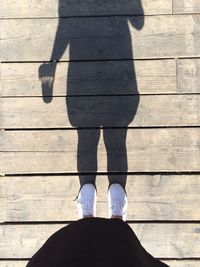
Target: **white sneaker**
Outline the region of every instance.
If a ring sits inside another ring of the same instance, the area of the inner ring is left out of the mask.
[[[79,218],[83,218],[87,216],[96,216],[96,189],[94,185],[95,184],[88,183],[83,185],[78,195],[77,202],[78,211],[79,215]]]
[[[108,192],[108,201],[109,215],[110,219],[112,216],[121,216],[124,221],[126,220],[127,210],[128,205],[128,201],[126,193],[124,189],[120,184],[116,183],[115,183],[111,185],[110,186]]]

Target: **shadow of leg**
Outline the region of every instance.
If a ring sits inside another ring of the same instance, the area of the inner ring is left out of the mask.
[[[96,176],[97,168],[97,150],[100,134],[100,129],[87,129],[89,130],[83,129],[78,129],[78,139],[77,160],[77,169],[78,167],[80,185],[82,186],[86,183],[91,183],[95,185]]]
[[[107,152],[107,169],[109,173],[108,176],[109,180],[109,184],[115,183],[119,183],[120,184],[125,188],[127,176],[126,174],[128,167],[127,158],[126,141],[127,129],[121,129],[123,128],[119,129],[104,129],[103,134],[105,144]],[[119,175],[113,174],[115,175],[109,174],[112,172],[119,172],[120,174]]]

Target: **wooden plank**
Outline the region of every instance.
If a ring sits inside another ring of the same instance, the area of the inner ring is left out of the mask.
[[[25,267],[27,265],[28,261],[26,260],[0,260],[0,266],[3,267]]]
[[[145,23],[142,16],[132,17],[103,17],[77,18],[60,19],[59,30],[55,38],[58,23],[58,19],[37,19],[1,20],[2,28],[1,61],[48,61],[49,59],[64,60],[106,60],[119,59],[148,58],[191,57],[196,57],[200,55],[200,46],[198,45],[200,41],[200,29],[197,22],[200,15],[168,15],[164,16],[149,16],[145,17]],[[50,55],[56,38],[54,54]],[[12,28],[12,31],[7,30]]]
[[[28,261],[27,260],[23,261],[25,260],[18,261],[20,260],[10,260],[6,261],[8,260],[3,261],[5,260],[0,260],[0,266],[3,267],[25,267],[27,265]]]
[[[21,130],[19,131],[0,131],[0,137],[1,147],[0,151],[11,152],[75,152],[77,147],[78,138],[76,130],[40,130],[42,131],[32,130],[26,131]],[[166,153],[165,148],[179,152],[180,148],[182,152],[198,151],[200,131],[200,128],[188,128],[146,129],[127,129],[127,140],[126,145],[128,151],[138,150],[147,152],[152,149],[152,150],[163,149]],[[101,152],[105,149],[102,134],[113,136],[112,141],[115,142],[114,135],[121,134],[125,131],[122,129],[103,129],[100,134],[100,141],[98,146]],[[93,136],[98,133],[96,129],[80,129],[79,132],[87,138],[89,135]],[[119,145],[112,144],[111,148],[116,150],[120,148]]]
[[[177,14],[186,13],[200,13],[200,4],[199,0],[181,0],[183,1],[177,0],[173,0],[173,13]]]
[[[55,131],[25,132],[1,133],[1,143],[4,144],[4,150],[9,152],[0,152],[0,173],[14,174],[27,173],[77,173],[77,156],[81,166],[78,171],[85,172],[96,172],[94,160],[96,156],[95,139],[98,135],[97,130],[78,130],[84,141],[84,145],[81,140],[79,143],[81,149],[77,155],[77,144],[78,140],[76,131]],[[129,129],[126,138],[128,171],[133,172],[141,172],[145,171],[149,172],[186,171],[199,171],[200,161],[200,152],[199,148],[200,128],[184,128],[172,129]],[[124,136],[124,129],[105,129],[104,133],[106,140],[111,162],[108,167],[111,172],[119,172],[126,171],[126,162],[123,150],[124,148],[124,139],[119,137]],[[107,171],[107,155],[102,135],[98,147],[98,171]],[[86,162],[86,158],[90,160],[90,164]]]
[[[177,90],[181,93],[186,91],[192,93],[200,93],[200,59],[179,59],[177,62],[177,74],[178,86]]]
[[[98,96],[66,97],[60,97],[48,98],[43,99],[39,97],[34,98],[30,97],[24,98],[0,98],[0,105],[2,109],[0,116],[0,128],[53,128],[60,127],[64,128],[81,127],[97,127],[101,126],[108,127],[125,127],[128,125],[134,127],[143,126],[141,127],[156,126],[200,126],[200,114],[199,110],[200,100],[200,95],[148,95],[144,96],[134,95],[121,96]]]
[[[199,267],[200,261],[198,260],[172,260],[166,261],[166,260],[162,262],[164,262],[170,266],[171,267]],[[21,260],[16,261],[14,260],[5,260],[7,261],[0,260],[0,266],[3,267],[25,267],[28,262],[29,261]]]
[[[176,64],[175,60],[143,60],[139,61],[118,61],[96,62],[71,62],[70,64],[65,62],[58,63],[56,73],[53,94],[55,96],[64,96],[70,93],[74,95],[94,95],[103,94],[108,95],[115,94],[131,94],[135,91],[136,83],[140,94],[146,94],[177,93],[176,84]],[[39,81],[38,74],[40,63],[8,63],[4,64],[1,64],[1,90],[0,95],[5,96],[42,96],[41,82]],[[69,68],[69,64],[72,69],[68,76],[67,73]],[[135,66],[135,70],[130,66],[134,64]],[[45,96],[48,92],[44,91]],[[68,90],[69,87],[74,89]]]
[[[172,14],[172,2],[169,0],[155,0],[157,1],[141,0],[134,1],[126,0],[118,0],[114,2],[110,1],[102,0],[100,4],[98,0],[89,0],[85,1],[77,0],[60,1],[60,10],[59,7],[59,0],[52,0],[51,2],[47,0],[42,1],[36,0],[24,1],[16,2],[13,0],[2,0],[1,7],[0,18],[38,18],[45,17],[45,18],[61,16],[63,17],[78,16],[88,16],[111,15],[142,15],[143,13],[147,15],[160,14]]]
[[[0,218],[1,222],[14,222],[37,221],[66,221],[66,219],[70,221],[78,219],[78,213],[75,201],[72,201],[76,198],[80,186],[78,176],[51,176],[15,177],[0,177]],[[128,209],[127,220],[187,220],[191,221],[200,220],[200,175],[128,175],[127,180],[126,189],[128,196]],[[97,200],[97,216],[102,217],[108,217],[107,196],[108,181],[107,176],[99,176],[98,174],[96,181],[98,193]],[[121,177],[117,174],[116,178]]]
[[[168,261],[163,261],[171,267],[199,267],[200,261],[198,260],[172,260]],[[0,266],[3,267],[25,267],[28,262],[29,261],[23,261],[17,260],[19,261],[11,260],[10,261],[8,260],[6,261],[0,260]]]
[[[145,249],[155,257],[163,258],[186,258],[199,257],[200,249],[200,244],[199,225],[190,223],[188,224],[176,224],[154,223],[144,224],[128,224],[132,227]],[[7,258],[28,258],[32,256],[34,252],[38,250],[47,238],[57,230],[65,226],[64,224],[36,225],[0,225],[0,240],[3,240],[0,244],[0,256],[2,259]],[[9,245],[9,250],[7,249]]]
[[[170,266],[171,267],[198,267],[200,265],[200,261],[198,259],[196,260],[176,260],[166,261],[162,261],[164,262]]]

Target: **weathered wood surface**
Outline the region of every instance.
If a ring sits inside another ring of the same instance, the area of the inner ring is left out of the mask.
[[[75,130],[69,131],[34,131],[22,132],[1,132],[1,140],[4,140],[1,150],[10,151],[8,152],[0,152],[1,161],[0,162],[0,173],[14,174],[25,173],[62,173],[77,172],[77,133]],[[127,135],[127,141],[128,171],[132,172],[155,171],[199,171],[200,161],[200,148],[199,150],[200,137],[199,128],[185,128],[175,129],[129,129]],[[112,160],[120,161],[124,162],[122,150],[123,145],[119,141],[117,136],[121,136],[123,130],[117,129],[105,129],[104,134],[111,139],[109,150],[113,152]],[[98,147],[98,171],[107,171],[107,157],[102,136]],[[86,143],[94,137],[97,133],[95,129],[80,130]],[[79,158],[83,160],[86,156],[91,159],[95,157],[95,152],[87,151],[89,146],[85,146],[84,151],[79,153]],[[111,169],[114,173],[122,171],[121,163]],[[93,166],[85,166],[84,172],[91,172],[95,171]]]
[[[157,15],[143,17],[143,11],[138,1],[121,0],[109,1],[74,0],[62,1],[61,13],[58,12],[58,0],[46,1],[33,0],[27,1],[2,0],[0,12],[1,22],[1,62],[0,117],[0,128],[32,128],[36,131],[0,131],[0,174],[33,174],[46,173],[48,176],[7,176],[0,178],[0,222],[12,222],[17,223],[0,225],[0,267],[25,267],[26,261],[52,233],[61,228],[65,224],[47,224],[47,220],[52,222],[76,220],[78,216],[74,200],[79,186],[77,164],[77,132],[72,127],[77,126],[70,121],[78,112],[90,117],[92,109],[95,115],[87,124],[78,126],[95,127],[98,116],[97,107],[104,111],[103,119],[108,118],[106,126],[128,126],[116,120],[116,115],[121,114],[123,119],[127,113],[125,106],[137,105],[138,96],[123,96],[123,94],[134,94],[138,89],[140,100],[136,115],[133,121],[128,124],[135,129],[128,129],[127,141],[128,163],[128,172],[147,172],[146,175],[128,175],[127,190],[129,197],[128,220],[141,220],[145,223],[130,224],[145,247],[153,256],[165,259],[171,267],[199,267],[200,241],[199,175],[188,174],[182,175],[161,175],[159,172],[200,172],[200,128],[139,129],[135,127],[200,126],[199,100],[200,80],[200,60],[191,58],[200,57],[200,7],[199,0],[159,0],[153,1],[141,0],[145,15]],[[52,59],[64,61],[78,60],[79,62],[63,62],[58,64],[53,95],[56,96],[50,104],[43,103],[41,85],[38,76],[39,63]],[[97,182],[99,190],[97,209],[99,216],[107,217],[107,206],[106,191],[108,183],[107,175],[97,175]],[[107,155],[101,132],[98,150],[98,171],[107,172]],[[82,102],[79,108],[75,107],[67,114],[65,95],[74,104],[78,99]],[[57,35],[56,52],[51,56],[60,15],[67,18],[60,19],[60,27],[61,33]],[[110,146],[116,157],[121,151],[114,141]],[[95,129],[87,129],[89,137],[94,133]],[[185,13],[197,13],[184,15],[166,15],[172,13],[176,14]],[[64,130],[49,130],[56,127],[70,129]],[[116,176],[121,169],[112,169]],[[46,224],[34,224],[35,221],[42,221]],[[77,98],[69,95],[87,95]],[[76,175],[58,175],[72,172]],[[28,221],[33,224],[16,224]],[[150,172],[158,172],[158,175],[151,175]],[[94,154],[90,153],[89,157],[93,158]],[[46,129],[41,132],[37,128]],[[180,261],[172,260],[179,257]],[[69,91],[70,86],[75,90]],[[183,224],[176,221],[183,220]]]
[[[74,88],[73,92],[75,96],[81,91],[81,95],[90,95],[103,94],[107,95],[112,94],[132,94],[134,91],[134,83],[137,82],[138,90],[140,94],[154,94],[177,93],[176,84],[176,64],[175,60],[144,60],[140,61],[134,61],[135,71],[130,67],[131,61],[83,62],[71,62],[72,69],[67,78],[67,71],[69,67],[69,63],[58,63],[55,80],[53,94],[55,96],[64,96],[69,93],[67,89],[69,85]],[[1,89],[0,96],[42,96],[41,82],[38,77],[38,71],[41,64],[39,63],[7,63],[5,64],[1,64],[1,82],[0,80]],[[80,69],[77,75],[76,69]],[[185,92],[183,93],[187,93],[187,87]],[[197,87],[197,93],[199,90]]]
[[[123,127],[128,125],[133,127],[164,126],[200,126],[200,112],[199,108],[200,102],[200,95],[153,95],[140,96],[101,96],[63,97],[54,97],[52,102],[47,104],[52,98],[45,98],[46,104],[41,97],[31,98],[32,97],[22,98],[0,98],[1,113],[0,116],[0,128],[51,128],[60,127],[64,128],[79,127],[97,127],[101,126],[108,127]]]
[[[121,59],[142,58],[191,57],[196,57],[200,55],[200,29],[199,25],[200,15],[168,15],[164,16],[146,16],[143,28],[143,18],[139,16],[137,17],[108,17],[76,18],[60,19],[59,32],[56,37],[55,52],[51,59],[80,60],[104,60]],[[47,61],[50,59],[58,23],[58,19],[23,19],[19,20],[1,20],[2,27],[1,61]]]
[[[172,260],[166,261],[168,260],[161,260],[170,266],[171,267],[199,267],[200,263],[200,261],[198,260]],[[0,266],[3,267],[25,267],[28,262],[28,261],[23,260],[23,261],[8,260],[4,261],[5,260],[0,260]]]
[[[172,14],[172,0],[158,0],[154,1],[144,0],[133,0],[135,1],[127,0],[117,0],[116,2],[103,0],[100,2],[97,0],[73,0],[61,1],[60,15],[58,11],[59,1],[55,0],[50,1],[46,0],[41,2],[40,0],[32,0],[28,1],[26,0],[20,1],[20,3],[13,0],[2,0],[1,5],[0,18],[34,18],[45,17],[47,18],[60,16],[64,17],[71,16],[82,16],[115,15],[141,15],[144,13],[145,15],[162,14]],[[142,11],[141,5],[144,7]]]
[[[79,180],[78,176],[34,176],[30,177],[0,177],[0,222],[7,222],[44,221],[70,221],[78,219],[78,214],[76,204],[74,200],[77,195],[79,188]],[[128,175],[126,189],[128,196],[129,206],[128,211],[127,220],[175,220],[187,220],[191,221],[200,220],[200,175]],[[98,191],[97,200],[97,216],[104,217],[108,217],[107,196],[108,181],[107,176],[98,176],[96,180]]]
[[[171,260],[169,261],[165,260],[161,260],[170,266],[171,267],[199,267],[200,263],[199,260]],[[9,260],[3,261],[5,260],[0,260],[0,266],[3,267],[25,267],[28,262],[29,261],[20,260],[22,261]]]
[[[189,224],[148,223],[150,224],[129,224],[133,229],[141,243],[149,253],[156,257],[163,258],[178,258],[199,257],[200,251],[200,231],[199,224],[187,223]],[[38,250],[47,238],[56,231],[67,224],[33,225],[0,225],[0,240],[3,240],[0,244],[0,258],[29,258]]]
[[[185,92],[198,93],[200,92],[200,59],[178,59],[177,64],[177,73],[178,87],[177,91],[181,93],[181,92]]]
[[[173,13],[177,14],[180,13],[178,14],[185,13],[200,13],[200,1],[198,0],[173,0]]]
[[[20,260],[22,261],[16,260],[18,261],[14,260],[0,260],[0,266],[3,267],[25,267],[27,265],[28,261],[26,260]]]
[[[161,260],[170,266],[171,267],[199,267],[200,263],[200,261],[198,260]],[[23,261],[7,260],[6,261],[0,260],[0,266],[3,267],[25,267],[28,262],[27,261]]]

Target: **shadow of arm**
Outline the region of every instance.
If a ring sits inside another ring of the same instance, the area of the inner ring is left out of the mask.
[[[65,51],[66,50],[69,43],[69,39],[67,37],[68,33],[67,28],[67,19],[61,18],[60,19],[56,34],[53,48],[50,59],[50,61],[59,61],[62,57]]]
[[[39,68],[39,79],[41,80],[42,92],[43,100],[45,103],[49,103],[52,101],[53,95],[53,89],[55,77],[57,63],[62,57],[69,43],[68,38],[66,38],[67,32],[66,21],[68,21],[64,19],[60,19],[56,34],[54,43],[50,59],[51,62],[42,64]]]
[[[144,24],[144,10],[142,5],[141,0],[135,0],[134,5],[135,5],[134,7],[136,8],[137,12],[138,15],[133,17],[129,18],[129,20],[131,24],[135,29],[140,30],[143,28]]]

